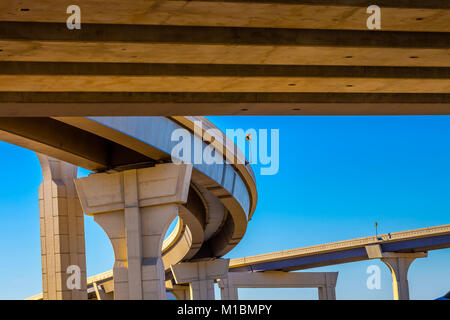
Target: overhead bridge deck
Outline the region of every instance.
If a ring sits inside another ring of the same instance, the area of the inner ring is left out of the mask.
[[[19,1],[1,1],[0,6],[0,116],[79,116],[256,115],[450,115],[450,7],[447,0],[396,0],[375,2],[381,9],[381,30],[369,30],[367,26],[367,8],[375,3],[371,0],[288,0],[282,1],[236,0],[166,1],[78,0],[81,13],[81,30],[68,30],[66,8],[74,3],[68,0],[23,0]]]

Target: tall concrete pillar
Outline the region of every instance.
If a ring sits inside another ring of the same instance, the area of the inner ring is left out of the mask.
[[[94,219],[103,229],[107,234],[112,244],[115,256],[115,261],[113,269],[114,281],[114,294],[116,300],[157,300],[166,299],[164,267],[161,256],[162,245],[165,234],[171,222],[178,215],[178,205],[187,201],[192,165],[161,164],[151,168],[127,170],[122,172],[110,174],[106,173],[92,174],[88,177],[75,180],[84,213],[94,215]]]
[[[409,290],[409,286],[407,276],[409,268],[412,262],[417,258],[422,258],[427,256],[427,254],[422,252],[418,253],[404,254],[400,253],[394,254],[390,257],[380,259],[388,266],[391,271],[392,275],[392,279],[393,293],[394,300],[410,300]]]
[[[43,173],[43,181],[39,189],[40,232],[41,240],[41,249],[43,296],[44,300],[76,300],[87,299],[85,246],[83,213],[75,189],[74,180],[77,175],[77,166],[37,153]]]
[[[171,266],[172,273],[177,284],[183,284],[188,283],[190,288],[190,296],[191,300],[215,300],[214,289],[214,283],[216,279],[226,278],[229,266],[229,259],[216,259],[217,260],[181,263]]]
[[[393,282],[393,294],[394,300],[409,300],[409,287],[407,277],[409,267],[416,258],[423,258],[427,257],[427,252],[402,253],[394,252],[384,252],[379,244],[374,244],[365,246],[367,254],[370,259],[381,259],[389,268],[391,270]]]

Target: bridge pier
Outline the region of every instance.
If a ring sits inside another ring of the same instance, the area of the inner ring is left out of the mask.
[[[366,250],[370,259],[380,258],[388,267],[391,271],[392,277],[393,296],[394,300],[410,300],[409,287],[407,276],[410,265],[417,258],[423,258],[427,257],[427,252],[402,253],[392,252],[382,252],[381,246],[377,244],[375,245],[370,245],[366,246]]]
[[[165,234],[171,222],[178,215],[178,204],[186,202],[189,188],[192,166],[188,165],[161,164],[151,168],[127,170],[117,173],[100,173],[76,180],[76,185],[84,213],[94,215],[94,219],[103,229],[110,239],[115,255],[115,261],[113,270],[114,280],[114,295],[116,300],[157,300],[166,299],[165,280],[165,274],[161,254],[162,245]]]
[[[190,292],[189,294],[191,300],[215,300],[214,289],[214,283],[216,279],[224,278],[228,272],[229,264],[229,259],[216,259],[217,260],[181,263],[171,266],[172,273],[177,284],[183,284],[188,283]]]
[[[403,254],[396,254],[401,256],[380,259],[390,268],[392,274],[392,278],[393,294],[394,300],[410,300],[409,290],[409,286],[407,276],[409,268],[412,262],[417,258],[423,258],[427,256],[426,253],[419,252],[421,253]]]
[[[273,271],[268,271],[264,272],[229,272],[226,278],[219,279],[219,287],[221,290],[221,296],[222,300],[238,300],[238,288],[318,288],[319,300],[336,300],[335,290],[338,274],[337,272],[295,272]]]
[[[37,153],[41,165],[43,176],[43,181],[39,188],[39,201],[41,248],[43,295],[43,300],[82,300],[87,299],[84,224],[83,215],[73,182],[77,175],[77,166]],[[72,276],[72,271],[74,278],[73,284],[68,278]],[[73,270],[68,272],[69,266],[76,266]],[[72,284],[69,288],[66,280]]]

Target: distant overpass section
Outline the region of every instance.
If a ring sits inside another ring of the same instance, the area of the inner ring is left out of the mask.
[[[434,227],[391,233],[375,236],[337,242],[296,249],[288,250],[230,260],[230,272],[239,272],[285,271],[292,271],[305,269],[373,259],[380,259],[388,266],[392,274],[393,284],[393,296],[395,300],[409,300],[408,270],[414,259],[427,257],[429,251],[450,248],[450,225],[443,225]]]
[[[391,233],[374,236],[319,245],[264,254],[235,259],[231,259],[230,264],[230,272],[253,271],[267,271],[276,270],[291,271],[359,261],[370,259],[366,247],[373,245],[380,245],[382,252],[410,253],[423,252],[440,249],[450,248],[450,225],[443,225],[434,227]]]
[[[409,291],[407,281],[407,270],[411,262],[416,258],[425,258],[428,251],[450,248],[450,225],[438,226],[425,228],[392,233],[319,245],[252,256],[230,260],[229,271],[233,273],[257,272],[270,271],[269,273],[275,271],[291,271],[326,266],[372,259],[380,259],[389,266],[397,259],[404,259],[408,261],[405,270],[394,270],[390,267],[393,272],[394,283],[394,299],[409,299]],[[114,290],[112,270],[94,276],[88,277],[88,293],[91,299],[112,299]],[[43,295],[39,294],[28,299],[41,299]],[[403,271],[402,275],[396,279],[394,275],[399,271]],[[374,248],[379,249],[379,255],[373,254]],[[169,279],[168,290],[172,290],[173,286]],[[400,287],[406,283],[406,288]]]
[[[3,1],[0,5],[0,116],[50,116],[215,115],[363,115],[450,114],[450,6],[448,0],[380,0],[375,2],[381,9],[381,30],[368,30],[366,9],[375,3],[371,0],[241,0],[162,1],[80,0],[76,2],[81,11],[81,30],[69,30],[66,25],[69,0],[24,0],[20,1]]]

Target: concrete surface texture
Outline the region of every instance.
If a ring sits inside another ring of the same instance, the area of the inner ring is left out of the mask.
[[[134,1],[108,0],[81,0],[77,2],[81,12],[81,29],[69,30],[65,25],[69,16],[66,11],[71,2],[57,0],[25,1],[18,2],[5,1],[0,4],[0,115],[33,116],[219,115],[274,114],[298,115],[325,114],[450,114],[449,93],[450,42],[448,21],[450,17],[449,5],[445,0],[423,1],[377,1],[382,16],[380,29],[370,30],[367,26],[369,1],[332,0],[266,1],[249,0],[245,1]]]
[[[43,297],[47,300],[63,299],[74,300],[87,299],[86,282],[86,267],[84,225],[83,215],[73,181],[76,177],[77,167],[71,164],[60,161],[38,153],[43,175],[43,181],[39,189],[39,206],[41,245],[42,269]],[[80,277],[79,287],[68,288],[67,283],[70,274],[66,273],[70,266],[77,266]]]
[[[111,241],[115,253],[114,276],[115,299],[165,299],[165,274],[161,255],[164,236],[171,222],[178,214],[178,204],[185,203],[188,195],[192,166],[186,165],[162,164],[151,168],[128,170],[114,174],[94,174],[86,178],[77,179],[76,184],[84,213],[95,215],[95,221],[104,229]]]
[[[222,141],[199,140],[207,130],[217,128],[202,115],[450,115],[450,5],[444,0],[414,1],[378,1],[383,16],[381,30],[369,30],[366,23],[368,1],[339,0],[257,1],[197,1],[175,0],[164,1],[80,0],[76,3],[81,9],[81,29],[70,30],[66,27],[68,0],[23,0],[19,2],[0,2],[0,139],[36,151],[42,166],[43,182],[39,192],[41,233],[43,293],[34,299],[166,299],[167,289],[180,299],[214,299],[214,283],[219,283],[223,299],[238,299],[238,287],[317,287],[320,299],[335,299],[337,273],[291,272],[309,268],[379,258],[392,270],[394,299],[409,299],[407,273],[413,259],[427,256],[428,251],[450,247],[450,229],[448,225],[371,237],[230,260],[221,258],[236,246],[244,236],[257,204],[257,188],[253,172],[239,149]],[[83,214],[92,215],[108,236],[114,249],[115,263],[112,271],[86,279]],[[217,164],[173,164],[170,156],[174,145],[169,133],[181,128],[204,149],[211,144],[219,148],[222,159],[241,160]],[[69,268],[77,266],[81,278],[75,289],[69,287]],[[76,179],[77,166],[94,171],[87,178]],[[164,241],[167,228],[177,216],[179,224]]]

